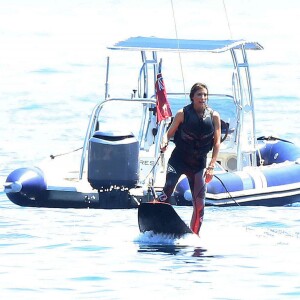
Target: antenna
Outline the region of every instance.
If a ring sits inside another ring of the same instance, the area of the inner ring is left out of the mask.
[[[109,76],[109,62],[110,58],[108,56],[107,58],[106,74],[105,89],[105,99],[106,101],[109,97],[109,84],[108,82],[109,78],[108,80]]]
[[[177,44],[178,51],[180,64],[181,70],[182,79],[184,92],[185,98],[186,103],[187,101],[186,92],[184,76],[183,72],[183,68],[182,63],[181,54],[179,50],[179,42],[177,29],[176,22],[175,13],[174,11],[173,0],[171,0],[172,11],[173,15],[174,24],[175,32],[176,36]]]
[[[223,4],[225,12],[227,23],[230,35],[231,40],[233,37],[232,38],[232,33],[229,20],[226,8],[225,1],[226,0],[223,0]]]

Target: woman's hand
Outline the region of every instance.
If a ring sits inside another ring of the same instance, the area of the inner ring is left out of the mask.
[[[166,143],[164,140],[161,144],[160,148],[161,152],[165,152],[168,146],[168,140]]]
[[[205,174],[205,182],[208,183],[213,179],[214,169],[213,167],[207,167]]]

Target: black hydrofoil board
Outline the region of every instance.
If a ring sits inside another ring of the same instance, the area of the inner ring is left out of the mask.
[[[173,235],[176,237],[180,237],[188,233],[193,233],[189,227],[186,224],[180,217],[174,209],[172,205],[159,202],[148,202],[146,203],[141,203],[138,208],[138,221],[140,232],[151,231],[156,234],[168,234]]]

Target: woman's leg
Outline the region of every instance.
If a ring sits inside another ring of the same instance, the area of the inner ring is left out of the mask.
[[[201,170],[192,177],[189,177],[189,182],[193,198],[193,212],[190,225],[191,229],[194,233],[198,235],[203,221],[204,212],[205,200],[206,187],[205,180],[203,176],[204,174],[204,170]]]
[[[179,179],[182,174],[179,170],[180,168],[177,167],[175,161],[170,159],[168,163],[167,169],[166,180],[163,190],[163,191],[158,197],[159,201],[170,203],[170,198]]]

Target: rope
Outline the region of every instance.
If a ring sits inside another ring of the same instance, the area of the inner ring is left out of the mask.
[[[213,176],[218,179],[228,194],[233,201],[234,201],[237,206],[241,206],[240,205],[234,198],[234,196],[233,198],[223,182],[222,181],[218,176],[214,175]],[[202,190],[201,188],[200,190],[197,194],[195,198],[196,199],[199,195]]]
[[[241,206],[240,205],[234,198],[234,196],[233,198],[223,182],[222,181],[218,176],[214,175],[214,177],[218,179],[226,191],[230,197],[235,203],[237,206]]]
[[[143,181],[141,182],[144,183],[145,183],[146,180],[152,172],[157,164],[159,160],[162,156],[162,152],[161,152],[156,161],[149,172],[145,177]]]
[[[53,156],[51,153],[50,158],[53,159],[56,157],[66,155],[77,151],[82,149],[84,147],[79,147],[81,148],[78,148],[72,151],[60,154],[54,155]]]

